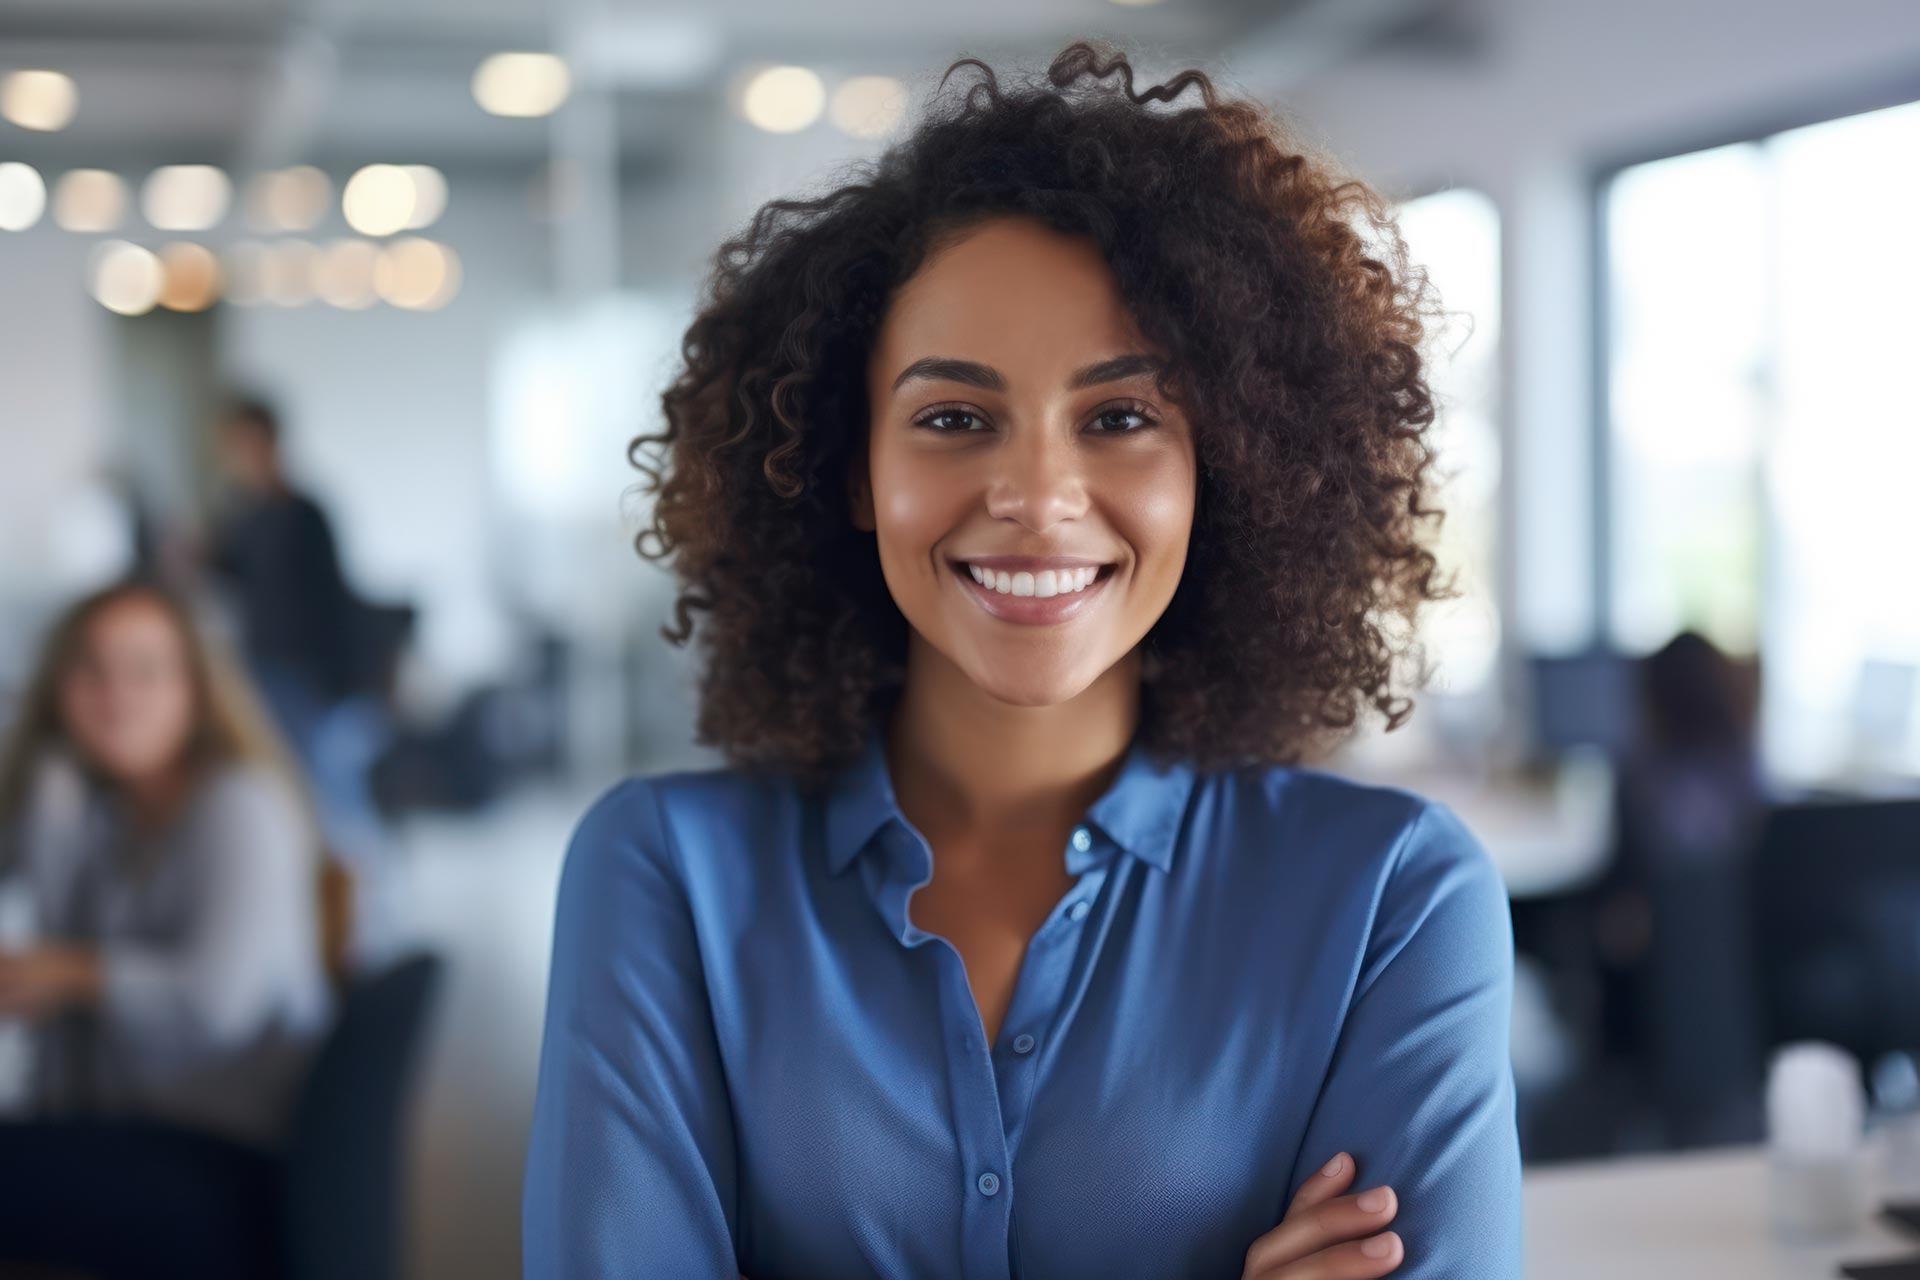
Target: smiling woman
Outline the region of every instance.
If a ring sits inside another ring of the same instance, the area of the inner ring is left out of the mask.
[[[1427,294],[1376,194],[1299,153],[1258,105],[1221,99],[1198,71],[1137,92],[1126,60],[1080,43],[1056,57],[1045,84],[1007,90],[985,66],[957,104],[941,104],[862,179],[816,199],[774,201],[719,252],[708,303],[687,334],[662,433],[634,443],[657,503],[639,550],[672,561],[682,587],[670,641],[702,640],[699,731],[731,764],[624,782],[582,820],[566,860],[524,1208],[527,1275],[826,1276],[1518,1277],[1519,1163],[1508,1039],[1513,947],[1504,892],[1485,851],[1448,808],[1406,791],[1346,782],[1302,762],[1372,705],[1397,725],[1411,709],[1393,678],[1418,606],[1443,594],[1420,534],[1433,409],[1420,354]],[[1354,221],[1371,220],[1387,260],[1372,255]]]

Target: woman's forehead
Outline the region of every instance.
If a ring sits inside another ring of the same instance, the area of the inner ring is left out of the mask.
[[[83,639],[91,644],[127,645],[176,644],[179,638],[173,619],[161,605],[144,597],[130,596],[109,603],[100,609],[83,629]]]
[[[876,391],[891,395],[895,379],[913,363],[931,358],[970,361],[1002,371],[1009,387],[1059,388],[1090,363],[1141,350],[1143,345],[1109,268],[1089,239],[1067,236],[1030,221],[1010,219],[989,224],[948,245],[897,291],[882,321],[875,344],[872,373]]]

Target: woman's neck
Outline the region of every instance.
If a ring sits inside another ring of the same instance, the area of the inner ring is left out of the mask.
[[[885,744],[896,797],[909,821],[924,833],[988,835],[1071,825],[1106,788],[1123,759],[1140,719],[1139,653],[1130,653],[1068,702],[1046,707],[1022,707],[999,701],[976,686],[966,674],[916,638],[910,641],[905,687],[889,715]]]

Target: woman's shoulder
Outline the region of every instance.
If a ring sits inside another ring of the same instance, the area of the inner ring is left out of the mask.
[[[278,769],[264,762],[233,758],[216,763],[208,769],[197,785],[189,809],[189,821],[199,829],[256,833],[263,825],[299,833],[304,827],[301,803],[294,783]]]
[[[697,841],[705,854],[724,843],[756,844],[778,830],[788,830],[799,792],[793,779],[773,772],[733,766],[703,766],[631,775],[607,787],[591,802],[576,827],[572,842],[578,858],[595,856],[578,850],[629,850],[650,858],[678,861],[678,850]]]
[[[231,758],[217,762],[207,769],[199,785],[199,793],[208,803],[235,804],[263,800],[284,804],[293,803],[293,786],[279,769],[262,761],[243,758]]]
[[[1457,962],[1483,964],[1490,973],[1510,964],[1509,899],[1504,876],[1484,844],[1449,803],[1406,786],[1357,780],[1324,769],[1297,767],[1246,768],[1222,777],[1232,808],[1243,815],[1219,847],[1233,849],[1231,872],[1240,899],[1347,924],[1367,955],[1389,956],[1414,934],[1451,939],[1443,950]]]
[[[1238,823],[1252,825],[1277,846],[1324,851],[1342,861],[1370,863],[1383,873],[1403,872],[1410,863],[1441,861],[1493,868],[1485,847],[1449,803],[1403,785],[1353,778],[1319,766],[1246,765],[1209,776],[1221,802]]]

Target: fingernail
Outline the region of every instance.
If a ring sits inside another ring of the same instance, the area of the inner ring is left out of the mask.
[[[1391,1233],[1385,1233],[1364,1240],[1360,1246],[1361,1252],[1366,1256],[1373,1258],[1384,1258],[1392,1252],[1393,1244],[1393,1237]]]
[[[1388,1192],[1383,1188],[1375,1188],[1362,1194],[1357,1198],[1356,1203],[1361,1210],[1371,1213],[1383,1211],[1389,1203]]]
[[[1344,1153],[1336,1155],[1321,1171],[1323,1175],[1331,1178],[1338,1176],[1344,1167]]]

